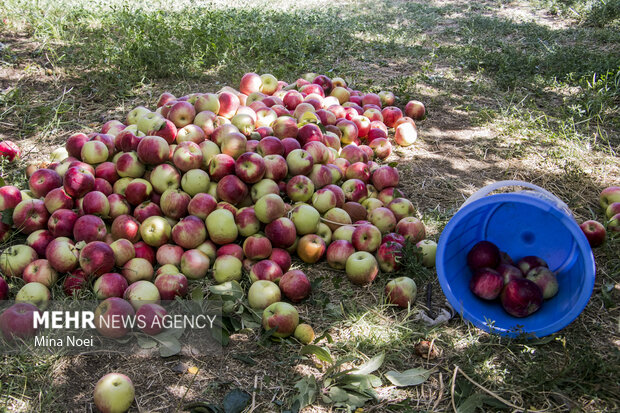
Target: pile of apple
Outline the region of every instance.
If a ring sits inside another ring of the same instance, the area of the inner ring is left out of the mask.
[[[603,190],[599,197],[599,202],[607,220],[607,228],[602,224],[595,220],[588,220],[579,225],[585,235],[591,247],[597,247],[601,245],[605,242],[608,231],[612,238],[620,234],[620,187],[616,186],[611,186]]]
[[[547,264],[542,258],[535,256],[525,256],[515,263],[507,253],[502,251],[494,244],[488,241],[480,241],[473,246],[467,255],[467,263],[473,274],[470,280],[469,286],[474,295],[482,299],[490,301],[499,298],[503,308],[509,314],[515,317],[526,317],[539,310],[544,300],[549,299],[556,295],[558,291],[558,282],[555,273],[549,269]]]
[[[60,280],[67,295],[91,286],[97,298],[103,300],[95,313],[101,316],[141,312],[154,319],[166,312],[157,302],[185,296],[192,280],[202,280],[210,273],[216,283],[239,282],[245,273],[252,284],[248,293],[249,305],[263,311],[263,324],[266,329],[277,328],[276,336],[285,337],[294,333],[300,320],[293,305],[281,301],[282,295],[294,303],[307,298],[312,289],[305,272],[291,269],[291,252],[307,263],[315,263],[325,257],[331,267],[344,270],[353,284],[371,284],[380,269],[388,273],[398,268],[398,258],[406,239],[421,246],[428,266],[434,265],[435,242],[425,240],[425,225],[414,216],[414,205],[398,193],[399,173],[394,166],[375,163],[389,156],[392,148],[387,133],[393,129],[396,144],[411,145],[417,137],[415,121],[425,116],[422,103],[410,101],[403,112],[393,105],[394,95],[389,92],[363,94],[348,87],[342,79],[312,74],[289,85],[270,75],[245,74],[239,90],[227,87],[216,93],[197,93],[177,98],[169,93],[162,94],[154,111],[140,105],[129,112],[125,120],[110,120],[96,133],[70,135],[65,146],[54,151],[48,168],[27,167],[29,191],[12,186],[0,187],[0,212],[11,217],[14,225],[0,224],[0,239],[6,239],[13,230],[27,236],[25,243],[6,248],[0,255],[0,269],[5,277],[21,277],[26,283],[16,296],[17,305],[0,316],[0,326],[6,336],[19,333],[6,326],[17,316],[34,312],[50,299],[50,287]],[[386,289],[389,300],[405,307],[416,298],[411,282],[400,280]],[[99,329],[101,334],[120,338],[128,331]],[[306,342],[313,334],[310,326],[302,325],[299,334]],[[8,297],[7,283],[0,277],[0,300]],[[408,292],[402,300],[401,284]]]

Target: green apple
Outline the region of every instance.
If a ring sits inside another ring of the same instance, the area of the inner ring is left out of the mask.
[[[316,234],[320,236],[323,240],[324,241],[326,246],[330,244],[332,239],[332,235],[333,235],[331,230],[327,224],[320,222]]]
[[[37,252],[31,247],[24,244],[18,244],[4,249],[0,255],[0,270],[4,275],[17,277],[21,277],[24,270],[29,264],[37,259]]]
[[[50,162],[60,162],[67,158],[69,156],[67,151],[65,147],[60,147],[56,149],[50,154]]]
[[[17,293],[15,298],[15,302],[23,302],[30,303],[36,306],[40,309],[45,309],[47,306],[51,298],[51,294],[48,288],[44,284],[37,282],[31,282],[24,285]]]
[[[238,235],[238,228],[237,228],[234,216],[228,209],[217,209],[209,214],[206,219],[206,226],[209,237],[214,243],[222,245],[234,242]]]
[[[309,344],[315,339],[315,334],[313,329],[309,324],[302,323],[297,326],[294,332],[294,337],[303,344]]]
[[[201,169],[191,169],[184,174],[182,178],[181,183],[182,189],[192,197],[199,193],[206,193],[209,187],[210,180],[209,176],[207,172]]]
[[[237,281],[241,280],[243,262],[236,257],[231,255],[223,255],[216,258],[213,268],[213,276],[218,285],[228,281]]]
[[[274,282],[267,280],[256,280],[250,287],[248,293],[248,300],[250,307],[259,310],[263,310],[273,303],[281,301],[281,292],[278,286]]]
[[[203,168],[207,168],[212,158],[216,155],[221,153],[219,146],[214,142],[210,140],[205,140],[199,144],[199,146],[203,155]]]
[[[345,271],[349,280],[353,283],[359,285],[368,284],[372,282],[377,275],[379,270],[377,261],[373,255],[365,251],[359,251],[350,255],[345,264]]]
[[[352,225],[344,225],[339,227],[333,232],[332,237],[332,241],[343,240],[345,240],[352,244],[352,237],[356,227]]]
[[[135,391],[134,386],[130,378],[123,374],[119,373],[109,373],[102,377],[97,383],[94,390],[94,402],[97,408],[103,413],[122,413],[128,411],[135,397]]]
[[[250,191],[251,196],[252,200],[256,203],[260,198],[268,194],[273,194],[280,195],[280,190],[278,184],[274,181],[270,179],[263,179],[253,185]]]
[[[160,267],[157,270],[155,274],[156,277],[163,274],[177,274],[181,272],[178,268],[178,267],[172,264],[165,264]]]
[[[422,264],[426,267],[431,268],[435,266],[435,262],[437,246],[437,243],[431,240],[426,239],[418,242],[415,246],[422,249]]]
[[[263,196],[256,201],[254,208],[256,216],[262,223],[268,224],[285,215],[286,211],[286,205],[280,196],[276,194],[270,193]]]
[[[152,282],[145,280],[139,280],[129,285],[124,293],[124,299],[130,303],[135,310],[137,310],[143,305],[149,303],[160,303],[160,294],[158,289]]]
[[[312,206],[305,204],[301,204],[293,209],[291,217],[296,229],[298,235],[302,235],[316,233],[319,227],[320,219],[321,217],[318,211]]]
[[[127,119],[126,123],[128,126],[132,125],[136,125],[136,129],[135,127],[136,132],[138,131],[137,124],[139,119],[146,114],[152,111],[143,106],[138,106],[130,111],[127,116]]]
[[[139,131],[143,132],[144,134],[148,134],[149,131],[154,130],[159,130],[165,122],[165,118],[161,114],[154,112],[149,112],[139,117],[136,124]]]
[[[140,233],[143,241],[150,246],[157,247],[166,244],[171,237],[171,233],[172,229],[170,223],[164,218],[160,216],[151,216],[144,220],[140,226]]]

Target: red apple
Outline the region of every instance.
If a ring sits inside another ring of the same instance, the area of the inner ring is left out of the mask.
[[[395,122],[403,116],[402,110],[394,106],[387,106],[382,111],[383,120],[386,126],[390,128],[394,126]]]
[[[210,266],[210,261],[209,257],[198,249],[191,249],[183,253],[181,260],[181,271],[187,278],[191,280],[202,279],[206,276]]]
[[[288,166],[286,160],[282,156],[273,154],[264,157],[265,171],[264,178],[274,180],[272,181],[278,182],[284,180],[288,172]]]
[[[140,142],[137,146],[137,154],[140,161],[147,165],[158,165],[168,161],[170,154],[170,148],[168,143],[164,138],[157,136],[147,136],[140,140]]]
[[[69,209],[59,209],[54,211],[50,217],[47,224],[49,231],[53,237],[68,237],[72,236],[73,232],[74,225],[78,218],[78,214],[73,211]]]
[[[373,225],[365,224],[357,227],[356,228],[352,236],[352,243],[356,249],[356,250],[361,251],[374,252],[378,249],[381,244],[381,238],[382,240],[381,232],[378,228]]]
[[[232,118],[241,104],[239,98],[235,95],[231,93],[227,92],[223,92],[219,94],[219,102],[220,106],[219,110],[218,115],[222,116],[228,119]]]
[[[421,101],[413,100],[408,102],[405,106],[405,115],[415,120],[419,120],[424,119],[426,113],[424,104]]]
[[[258,153],[247,152],[238,157],[235,163],[235,172],[237,176],[246,183],[255,183],[261,180],[265,173],[265,163],[261,155],[257,154]]]
[[[604,226],[600,223],[593,220],[589,220],[582,223],[580,227],[586,236],[591,247],[596,247],[601,245],[605,241],[606,237],[606,231]]]
[[[380,269],[385,272],[392,272],[398,270],[400,267],[400,261],[402,254],[403,245],[395,242],[389,242],[385,243],[382,243],[378,249],[376,256],[378,263]]]
[[[14,209],[12,214],[13,226],[19,231],[25,234],[30,234],[38,230],[43,229],[47,226],[47,222],[50,216],[43,201],[38,199],[28,199],[20,202]]]
[[[556,275],[549,268],[545,267],[537,267],[530,270],[526,275],[526,279],[527,279],[533,282],[540,288],[543,295],[543,299],[549,299],[556,295],[558,291],[559,287],[558,281]]]
[[[95,177],[88,171],[80,167],[70,167],[64,175],[64,188],[67,194],[75,198],[80,198],[93,189],[95,182]]]
[[[0,187],[0,211],[2,211],[15,208],[22,200],[22,195],[18,187],[7,185]],[[48,211],[51,213],[52,211]]]
[[[28,184],[30,189],[37,198],[45,197],[52,189],[60,188],[63,184],[63,179],[56,171],[49,169],[38,169],[29,177]]]
[[[172,241],[179,246],[186,249],[194,249],[205,241],[207,234],[204,222],[201,218],[192,215],[182,218],[172,229]]]
[[[96,277],[104,273],[110,272],[114,266],[115,262],[114,256],[114,252],[110,246],[104,242],[99,241],[88,242],[80,252],[79,262],[80,266],[85,273],[90,275]]]
[[[387,166],[382,166],[373,172],[372,176],[372,183],[378,191],[380,191],[388,187],[396,187],[399,182],[399,176],[398,171],[395,167]]]
[[[369,160],[367,155],[358,145],[348,144],[341,149],[340,157],[345,159],[351,164],[356,162],[360,162],[367,163]]]
[[[52,213],[60,209],[72,209],[74,205],[73,198],[62,188],[57,188],[52,190],[45,196],[44,203],[49,213]],[[15,206],[10,207],[14,208]],[[0,189],[6,188],[4,187]],[[21,193],[20,198],[21,200]]]
[[[47,259],[38,259],[27,265],[23,272],[22,277],[26,283],[36,282],[44,285],[48,288],[51,288],[58,278],[58,274],[54,268],[49,263]]]
[[[409,123],[408,122],[395,125],[395,131],[394,140],[398,145],[403,146],[410,146],[416,141],[418,136],[417,129],[414,123]]]
[[[493,300],[497,298],[501,292],[504,285],[504,279],[499,272],[491,268],[482,267],[476,269],[470,281],[469,286],[470,290],[478,297],[487,300]]]
[[[178,101],[171,106],[167,114],[167,118],[173,122],[177,128],[181,128],[193,122],[196,115],[196,110],[192,104],[186,101]]]
[[[511,315],[515,317],[524,317],[530,315],[538,310],[542,306],[543,296],[541,290],[535,283],[527,279],[523,278],[521,279],[515,279],[509,282],[503,289],[500,295],[501,302],[504,309]]]
[[[97,191],[91,191],[85,195],[82,199],[82,209],[85,214],[90,214],[97,215],[108,218],[110,209],[109,202],[106,195],[101,192]]]
[[[299,316],[297,310],[290,304],[282,302],[276,302],[267,307],[263,312],[263,319],[262,323],[265,330],[269,330],[276,329],[273,335],[277,337],[287,337],[293,334],[299,322]]]
[[[333,268],[341,270],[345,269],[346,259],[355,252],[355,247],[349,241],[345,240],[336,240],[331,243],[327,249],[326,254],[326,258],[329,266]]]
[[[121,215],[114,219],[110,229],[112,236],[114,240],[122,239],[126,239],[133,243],[139,242],[140,238],[140,222],[132,216],[126,215]]]
[[[135,258],[144,258],[152,264],[156,263],[155,262],[155,252],[151,246],[147,245],[143,240],[139,242],[134,244]]]
[[[191,197],[183,191],[176,189],[168,189],[162,194],[160,202],[160,207],[165,216],[177,220],[187,215],[187,210]]]
[[[98,299],[103,300],[112,297],[123,297],[124,293],[128,286],[127,280],[121,274],[115,273],[105,273],[95,280],[93,287],[93,291]]]
[[[300,270],[293,270],[283,274],[279,282],[279,286],[281,291],[287,298],[293,302],[297,302],[301,301],[309,296],[311,291],[311,285],[305,273]]]
[[[288,248],[294,244],[297,236],[295,225],[289,218],[281,217],[268,224],[265,228],[265,234],[272,243],[273,247],[282,248]]]
[[[63,273],[69,272],[77,268],[79,264],[79,251],[68,238],[57,238],[49,243],[46,249],[45,257],[56,271]]]
[[[131,325],[128,321],[135,316],[135,310],[129,302],[119,297],[110,297],[101,302],[95,310],[95,326],[100,335],[105,337],[117,339],[123,337],[130,331]]]
[[[196,216],[204,220],[216,207],[217,203],[215,199],[211,195],[204,193],[198,193],[191,199],[187,207],[188,213],[192,215]]]
[[[81,133],[76,133],[68,138],[66,142],[65,147],[69,155],[72,157],[80,159],[82,147],[89,139],[85,134]]]
[[[368,192],[366,186],[364,182],[358,179],[349,179],[342,184],[342,189],[344,192],[346,200],[359,203],[364,201],[368,196]]]
[[[0,330],[5,340],[11,342],[17,339],[20,340],[26,340],[36,335],[38,330],[35,326],[34,320],[35,314],[41,311],[34,305],[30,303],[18,302],[9,307],[0,314]]]
[[[426,234],[424,224],[418,219],[414,217],[406,217],[397,222],[395,229],[396,232],[402,235],[411,242],[416,243],[420,241],[425,238]]]
[[[253,283],[260,280],[265,280],[277,283],[279,282],[282,276],[283,272],[280,266],[276,262],[266,259],[264,259],[257,262],[251,267],[249,275],[250,281]]]
[[[246,257],[253,260],[256,260],[268,258],[271,254],[272,250],[272,245],[269,239],[261,234],[256,234],[249,237],[247,237],[243,244],[243,251]]]
[[[83,270],[77,269],[67,274],[63,282],[63,292],[68,296],[72,296],[77,294],[81,291],[86,289],[88,285],[88,281],[89,277]]]
[[[227,175],[220,180],[217,185],[217,195],[219,199],[234,205],[238,204],[248,196],[249,192],[245,183],[235,175]]]
[[[116,240],[109,244],[113,251],[114,252],[115,264],[118,267],[122,267],[126,262],[135,257],[135,251],[134,244],[130,241],[126,239],[123,238]]]
[[[78,218],[74,224],[73,233],[73,238],[76,242],[80,241],[84,241],[88,243],[94,241],[104,241],[107,231],[104,221],[100,217],[93,215],[85,215]]]
[[[154,283],[160,294],[161,300],[174,300],[177,296],[182,298],[187,294],[188,288],[188,281],[184,274],[178,273],[176,274],[161,274],[155,279]]]

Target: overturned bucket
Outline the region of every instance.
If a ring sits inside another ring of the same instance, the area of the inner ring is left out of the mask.
[[[595,264],[590,245],[566,204],[549,192],[535,185],[519,181],[500,181],[483,188],[472,195],[447,224],[440,237],[437,252],[436,265],[439,281],[446,297],[455,310],[464,318],[483,330],[513,337],[524,334],[542,337],[561,330],[569,324],[583,311],[592,293],[595,277]],[[488,302],[477,297],[469,290],[469,282],[473,272],[467,267],[466,256],[473,245],[482,240],[493,242],[516,261],[525,256],[534,255],[544,258],[551,270],[557,273],[559,288],[557,295],[545,301],[540,309],[529,317],[517,318],[506,313],[499,302]],[[513,192],[487,195],[496,190],[507,187],[524,187],[530,189]]]

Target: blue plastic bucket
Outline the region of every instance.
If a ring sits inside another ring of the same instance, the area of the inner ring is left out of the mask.
[[[519,181],[501,181],[483,188],[470,197],[448,223],[441,235],[438,245],[436,263],[438,278],[444,293],[451,305],[464,318],[483,330],[513,337],[524,334],[542,337],[561,330],[569,324],[583,311],[592,293],[595,279],[595,265],[591,247],[566,204],[549,192],[535,185]],[[481,240],[491,241],[508,254],[516,261],[524,256],[536,255],[547,261],[551,270],[557,272],[559,287],[558,295],[544,302],[539,310],[530,316],[522,318],[514,317],[505,312],[499,302],[487,302],[473,295],[469,288],[469,282],[472,274],[466,263],[466,256],[471,247]],[[526,187],[532,190],[487,195],[497,189],[515,186]]]

